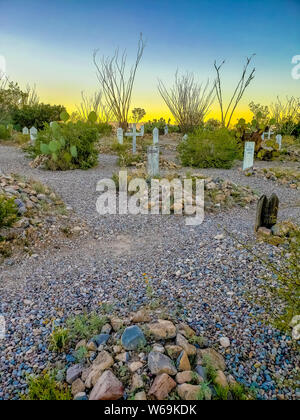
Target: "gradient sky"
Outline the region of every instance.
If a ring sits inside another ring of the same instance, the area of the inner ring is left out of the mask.
[[[239,77],[246,56],[255,53],[256,77],[249,88],[239,108],[238,116],[247,116],[247,106],[250,101],[268,104],[279,96],[293,95],[300,96],[300,81],[291,78],[292,56],[300,54],[300,0],[218,0],[214,1],[202,0],[138,0],[104,0],[0,0],[0,54],[6,58],[8,76],[23,87],[27,84],[36,84],[40,99],[47,103],[60,103],[66,105],[69,111],[74,110],[75,104],[80,102],[80,92],[93,93],[98,87],[92,56],[93,50],[99,48],[100,54],[111,55],[116,47],[127,48],[130,63],[134,57],[139,33],[143,32],[147,44],[136,80],[132,105],[143,107],[147,112],[146,119],[168,115],[168,111],[157,91],[157,79],[161,78],[168,86],[172,81],[177,68],[183,72],[187,70],[195,72],[200,82],[214,77],[213,62],[227,59],[223,70],[224,92],[228,97]],[[216,104],[211,116],[218,116]]]

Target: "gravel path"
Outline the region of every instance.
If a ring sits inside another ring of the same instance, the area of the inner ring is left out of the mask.
[[[48,362],[57,361],[57,356],[49,353],[45,339],[51,329],[53,319],[60,324],[72,313],[86,309],[96,309],[101,302],[112,302],[119,311],[126,313],[148,302],[142,272],[150,275],[154,292],[167,310],[177,311],[214,343],[222,334],[230,338],[232,345],[229,352],[225,354],[228,368],[242,383],[256,387],[260,398],[275,399],[281,394],[290,399],[296,399],[295,391],[285,384],[280,390],[275,376],[286,380],[290,379],[297,364],[296,356],[288,345],[290,338],[258,323],[254,318],[261,309],[250,306],[243,296],[245,291],[257,288],[264,270],[254,262],[244,250],[238,248],[231,238],[225,235],[224,239],[214,239],[226,228],[248,242],[254,240],[253,229],[255,206],[248,209],[237,208],[225,213],[214,215],[207,215],[203,224],[193,228],[186,226],[183,218],[174,216],[99,216],[95,210],[97,181],[105,177],[109,177],[118,170],[115,156],[100,155],[98,167],[89,171],[49,172],[28,167],[28,161],[20,150],[10,147],[0,146],[0,170],[4,173],[13,172],[32,177],[51,186],[63,199],[90,226],[91,234],[62,245],[60,249],[48,251],[34,257],[26,258],[19,266],[4,264],[0,276],[2,313],[7,321],[7,336],[0,349],[0,399],[17,398],[20,391],[26,387],[24,379],[27,373],[45,368]],[[299,192],[256,177],[248,178],[235,170],[200,170],[204,174],[229,179],[239,184],[248,185],[261,193],[277,193],[281,201],[280,218],[300,219],[300,208],[293,206],[300,200]],[[270,259],[275,258],[272,247],[263,246]]]

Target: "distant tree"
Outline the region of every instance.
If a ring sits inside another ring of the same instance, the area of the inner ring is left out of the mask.
[[[168,90],[161,80],[159,80],[158,89],[162,97],[180,128],[181,132],[187,132],[202,124],[206,115],[208,114],[214,98],[213,95],[214,86],[211,90],[209,87],[209,80],[204,87],[196,82],[193,73],[187,73],[181,76],[176,71],[174,85]]]
[[[30,128],[30,127],[34,126],[38,129],[42,129],[44,127],[44,123],[49,123],[53,121],[60,121],[60,117],[61,113],[66,111],[65,107],[61,105],[52,105],[40,103],[35,105],[25,105],[20,108],[15,108],[12,112],[12,120],[13,124],[19,128],[26,127]]]
[[[134,108],[132,111],[132,118],[135,123],[137,123],[143,119],[146,114],[146,111],[144,109],[140,108]]]
[[[81,101],[80,105],[75,108],[77,108],[78,118],[87,122],[89,114],[94,111],[97,116],[97,121],[101,123],[109,123],[112,119],[112,114],[111,110],[108,105],[103,103],[103,95],[101,91],[97,91],[93,95],[89,97],[83,92],[81,92],[82,101]]]
[[[217,75],[215,83],[215,89],[218,102],[220,107],[221,115],[221,121],[223,126],[228,128],[229,127],[234,113],[239,103],[243,96],[245,91],[251,82],[254,78],[255,69],[254,67],[247,77],[248,72],[248,68],[255,54],[254,53],[251,57],[247,57],[246,62],[243,69],[241,77],[238,83],[226,108],[223,101],[223,95],[221,79],[220,72],[221,68],[225,62],[225,60],[218,66],[215,60],[214,66]]]
[[[125,50],[120,58],[118,48],[112,57],[104,57],[97,63],[97,51],[94,52],[93,59],[97,71],[97,75],[106,103],[111,110],[114,117],[118,122],[120,127],[126,129],[128,125],[128,119],[134,83],[138,67],[144,52],[145,44],[141,33],[138,44],[136,60],[130,70],[128,75],[126,75],[126,66],[127,56]]]

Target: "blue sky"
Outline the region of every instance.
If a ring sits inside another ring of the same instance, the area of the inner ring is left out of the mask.
[[[292,57],[300,53],[300,0],[247,1],[227,0],[210,2],[205,0],[180,1],[176,0],[128,1],[61,0],[41,1],[0,0],[0,54],[6,58],[8,75],[22,85],[35,83],[44,102],[63,103],[72,109],[79,100],[81,89],[91,93],[98,87],[92,60],[92,51],[98,47],[101,54],[110,55],[117,46],[128,50],[128,61],[134,58],[139,33],[143,32],[147,45],[135,85],[133,106],[143,106],[150,116],[166,115],[167,111],[157,91],[157,77],[169,84],[177,68],[181,71],[193,71],[201,81],[214,77],[213,61],[226,59],[226,65],[223,70],[225,95],[229,96],[239,75],[246,56],[255,53],[256,77],[241,105],[241,112],[245,111],[250,101],[269,103],[278,96],[300,95],[300,81],[291,78]]]

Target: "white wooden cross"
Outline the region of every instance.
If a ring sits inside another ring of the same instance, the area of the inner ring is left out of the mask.
[[[141,133],[137,133],[136,128],[136,123],[132,124],[132,132],[126,133],[125,132],[125,136],[129,137],[132,136],[132,151],[134,155],[136,152],[136,137],[141,136],[143,135]]]
[[[265,141],[265,134],[269,135],[268,136],[268,140],[270,140],[272,134],[274,134],[274,132],[272,132],[269,128],[269,131],[268,132],[264,132],[261,137],[263,141],[264,139]]]

